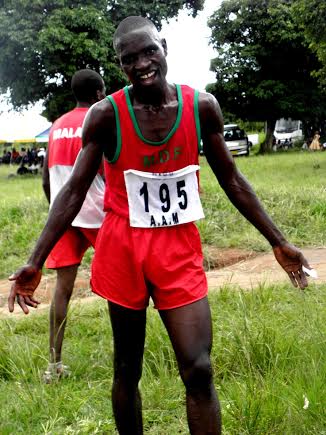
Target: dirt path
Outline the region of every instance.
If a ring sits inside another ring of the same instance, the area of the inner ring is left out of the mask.
[[[205,247],[205,264],[208,269],[207,274],[209,289],[212,291],[226,285],[234,285],[243,288],[253,288],[263,283],[288,282],[288,277],[276,261],[272,253],[256,255],[252,252],[235,249],[218,249]],[[317,270],[318,276],[317,283],[326,283],[326,248],[315,248],[313,249],[303,249],[302,251],[312,267]],[[73,299],[81,302],[88,301],[92,298],[98,298],[92,294],[89,284],[89,275],[85,270],[81,270],[78,274],[75,284],[75,288]],[[55,275],[52,275],[43,277],[40,285],[35,294],[38,299],[42,302],[41,308],[47,308],[50,300],[55,280]],[[0,280],[0,317],[5,317],[8,315],[6,304],[10,283],[6,280]],[[15,312],[19,313],[18,308]]]
[[[244,260],[218,270],[214,270],[207,273],[208,281],[210,289],[217,288],[227,284],[237,285],[243,288],[253,288],[262,283],[288,282],[289,278],[276,261],[273,253],[268,253]],[[310,266],[314,268],[318,274],[318,280],[314,280],[319,283],[326,283],[326,248],[316,248],[314,249],[302,249],[303,253],[309,262]]]

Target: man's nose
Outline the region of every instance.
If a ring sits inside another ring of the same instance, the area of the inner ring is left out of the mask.
[[[150,59],[146,56],[139,56],[137,60],[136,67],[137,69],[142,70],[147,69],[151,62]]]

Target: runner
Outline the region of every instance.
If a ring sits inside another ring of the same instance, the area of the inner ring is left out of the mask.
[[[142,434],[143,430],[140,392],[138,386],[142,371],[146,321],[146,308],[150,298],[154,301],[170,337],[186,392],[186,405],[190,433],[196,435],[221,433],[220,407],[213,383],[210,356],[212,337],[210,310],[207,298],[207,283],[202,264],[202,254],[199,236],[194,221],[203,216],[198,193],[198,158],[200,139],[202,139],[205,155],[218,181],[234,205],[270,242],[277,260],[288,274],[293,284],[303,289],[308,285],[301,265],[309,266],[301,252],[287,241],[265,212],[249,184],[239,172],[224,142],[222,113],[217,102],[212,95],[195,91],[189,87],[170,84],[166,81],[167,65],[166,61],[167,47],[165,40],[161,39],[153,23],[143,17],[128,17],[120,23],[114,36],[114,46],[122,68],[132,84],[96,104],[87,114],[83,131],[83,148],[71,178],[57,197],[46,225],[27,264],[17,271],[10,279],[14,281],[8,301],[9,310],[13,312],[15,296],[25,313],[29,306],[36,306],[33,292],[40,278],[42,265],[55,242],[74,218],[97,171],[104,152],[106,171],[110,191],[105,193],[105,208],[107,214],[98,236],[92,268],[92,289],[108,300],[114,340],[114,376],[112,392],[113,410],[118,431],[121,435]]]
[[[104,182],[101,176],[97,174],[89,190],[82,208],[68,229],[52,250],[46,262],[46,268],[55,269],[57,276],[55,290],[50,309],[50,361],[47,369],[44,374],[44,382],[49,383],[61,376],[67,376],[69,372],[68,367],[62,364],[61,353],[66,323],[68,305],[72,294],[77,271],[85,252],[90,246],[94,247],[98,231],[104,219],[103,203],[104,195]],[[76,100],[76,107],[71,111],[65,114],[55,121],[50,131],[48,146],[43,169],[43,189],[51,207],[58,193],[71,174],[73,166],[82,145],[82,125],[87,112],[90,106],[105,97],[105,85],[100,75],[96,72],[89,69],[84,69],[76,72],[72,78],[71,87]]]

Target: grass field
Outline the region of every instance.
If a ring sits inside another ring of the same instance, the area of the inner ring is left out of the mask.
[[[210,293],[214,333],[213,361],[215,382],[222,404],[225,435],[326,435],[326,339],[325,285],[312,285],[304,293],[293,288],[289,285],[258,288],[254,291],[238,291],[232,288]],[[18,316],[0,320],[0,435],[25,433],[57,435],[66,434],[115,434],[110,401],[110,389],[112,377],[112,338],[108,320],[106,304],[102,300],[91,304],[74,305],[70,311],[64,351],[65,362],[73,368],[73,376],[65,381],[50,385],[43,384],[41,374],[47,363],[48,320],[46,311],[28,317]],[[238,166],[250,181],[269,212],[291,241],[300,246],[325,246],[326,230],[325,172],[326,166],[326,153],[290,153],[237,159]],[[143,397],[145,433],[153,435],[184,435],[188,433],[185,415],[183,389],[169,341],[156,312],[149,308],[144,370],[141,386]],[[26,261],[29,252],[46,219],[47,205],[42,193],[40,177],[6,177],[12,169],[0,166],[0,276],[5,277]],[[270,249],[265,241],[230,204],[216,183],[203,157],[201,178],[206,219],[198,224],[204,242],[221,247],[238,247],[259,250]],[[85,267],[89,264],[90,253],[85,262]]]
[[[26,262],[33,246],[42,229],[47,217],[48,211],[48,204],[43,193],[41,176],[25,175],[27,176],[10,176],[10,174],[14,174],[18,167],[14,166],[0,165],[0,278],[6,278],[15,270],[20,266]],[[85,264],[89,265],[92,253],[88,252],[85,257]]]
[[[325,195],[326,153],[317,153],[289,152],[265,156],[255,156],[248,158],[237,158],[237,165],[251,183],[269,213],[291,241],[299,246],[326,246],[326,206]],[[8,178],[8,174],[14,172],[16,168],[0,166],[0,278],[5,278],[26,261],[31,249],[45,222],[48,210],[47,203],[42,192],[40,176],[29,176]],[[259,251],[269,250],[269,245],[265,240],[234,208],[218,185],[204,157],[201,161],[201,172],[202,198],[206,219],[198,222],[203,242],[220,247],[237,247]],[[88,252],[84,261],[85,266],[89,265],[91,254]]]
[[[273,219],[291,241],[299,246],[326,246],[326,195],[324,177],[326,166],[326,153],[290,152],[271,155],[237,159],[237,165],[253,186],[258,196]],[[242,247],[258,251],[269,249],[269,245],[260,235],[234,208],[220,188],[216,191],[216,183],[206,162],[203,159],[201,175],[201,181],[203,188],[203,201],[206,219],[198,223],[204,243],[212,244],[222,247]]]
[[[312,286],[305,294],[287,286],[260,288],[253,292],[239,292],[228,288],[210,294],[213,317],[214,343],[212,358],[217,386],[223,410],[224,435],[245,435],[319,435],[326,434],[325,394],[326,370],[325,358],[326,350],[325,339],[326,333],[325,286]],[[105,302],[99,301],[90,305],[74,306],[70,312],[64,351],[65,361],[73,370],[72,377],[56,384],[46,385],[42,383],[41,374],[46,365],[47,333],[47,316],[46,312],[26,318],[1,320],[0,334],[0,435],[27,433],[59,435],[66,434],[115,434],[110,401],[110,388],[112,376],[112,341]],[[145,434],[168,435],[187,434],[183,388],[177,374],[177,368],[169,342],[158,315],[153,309],[149,309],[144,369],[141,387],[143,398]]]

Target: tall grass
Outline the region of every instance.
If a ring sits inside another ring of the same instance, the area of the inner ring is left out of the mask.
[[[251,183],[267,211],[289,239],[299,246],[324,246],[326,242],[326,213],[325,190],[326,153],[292,152],[235,159],[238,167]],[[4,278],[26,261],[35,242],[46,220],[48,208],[42,189],[40,176],[16,176],[8,178],[9,173],[15,173],[16,167],[0,166],[0,278]],[[258,251],[269,250],[269,245],[256,229],[252,227],[232,205],[216,181],[204,157],[201,160],[201,173],[202,197],[206,218],[197,223],[204,243],[221,247],[238,247]],[[88,268],[92,254],[90,250],[82,263]]]
[[[304,293],[285,286],[262,287],[254,291],[239,291],[226,287],[219,292],[210,292],[214,333],[212,359],[215,375],[214,380],[222,405],[225,435],[270,435],[325,434],[326,420],[325,406],[326,398],[325,384],[326,380],[326,333],[325,286],[313,286]],[[115,434],[110,399],[113,360],[111,332],[108,321],[106,304],[101,300],[92,304],[74,305],[70,311],[64,350],[64,361],[71,366],[73,374],[71,378],[49,385],[42,384],[41,374],[46,366],[47,320],[46,313],[0,321],[0,434],[30,433],[35,434]],[[157,313],[150,307],[149,312],[143,376],[141,383],[143,401],[145,433],[154,435],[187,434],[183,385],[178,376],[177,366],[168,338]]]
[[[292,242],[300,246],[324,246],[326,242],[326,210],[324,174],[326,170],[326,153],[293,152],[270,155],[236,159],[237,166],[250,182],[264,206],[275,222]],[[258,251],[269,249],[269,245],[253,226],[247,222],[233,206],[215,180],[204,157],[201,162],[201,182],[203,190],[202,197],[206,218],[198,223],[203,242],[221,247],[241,247]]]
[[[16,166],[0,165],[0,271],[1,277],[6,277],[18,267],[25,263],[35,241],[41,230],[45,222],[48,210],[47,202],[42,191],[41,184],[41,177],[29,175],[25,176],[19,176],[15,175],[17,168]]]
[[[33,247],[46,221],[48,213],[48,204],[46,199],[42,190],[42,180],[40,175],[34,175],[16,176],[17,165],[0,165],[0,278],[5,278],[27,261]],[[91,256],[90,251],[85,257],[85,264],[89,265]]]
[[[225,435],[295,435],[299,434],[326,435],[325,395],[326,375],[326,333],[325,286],[312,286],[304,292],[285,286],[262,287],[254,291],[240,291],[228,287],[210,294],[215,339],[212,354],[215,382],[222,404]],[[91,304],[73,305],[70,311],[63,356],[65,362],[71,366],[73,374],[71,378],[49,385],[42,384],[42,372],[47,364],[48,321],[46,311],[26,317],[2,318],[0,324],[0,435],[27,433],[59,435],[66,434],[115,434],[115,430],[110,401],[113,359],[112,340],[105,302],[99,301]],[[266,208],[291,241],[301,246],[325,246],[326,215],[324,181],[326,153],[292,153],[236,159],[238,166],[251,182]],[[177,367],[168,338],[157,313],[150,309],[148,315],[148,323],[143,376],[141,383],[143,398],[145,432],[152,435],[187,434],[183,387],[178,375]],[[0,274],[4,277],[25,261],[46,219],[48,207],[42,192],[40,177],[7,177],[12,168],[0,167]],[[218,186],[204,158],[201,159],[201,178],[206,219],[198,223],[204,242],[222,247],[233,246],[265,251],[268,245],[254,228],[234,209]]]

